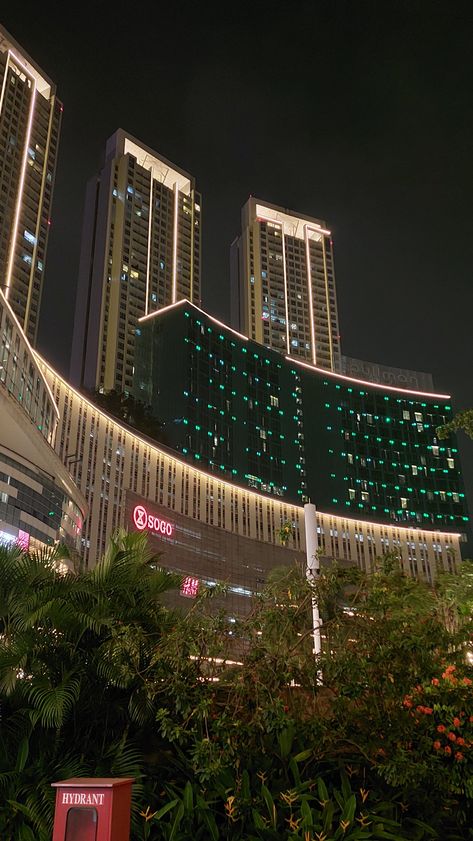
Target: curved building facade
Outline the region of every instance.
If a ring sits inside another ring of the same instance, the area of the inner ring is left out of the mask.
[[[69,464],[72,477],[86,498],[90,511],[84,527],[82,542],[85,562],[92,567],[104,550],[109,536],[118,526],[148,530],[154,548],[164,553],[166,565],[188,576],[201,578],[204,558],[207,579],[213,578],[245,590],[238,595],[245,597],[261,587],[271,566],[298,558],[303,562],[305,550],[303,501],[281,497],[268,485],[268,492],[262,492],[225,477],[219,467],[214,473],[212,464],[200,469],[197,461],[186,461],[186,456],[146,439],[102,411],[38,357],[38,361],[60,413],[55,449],[62,461]],[[461,528],[414,518],[412,522],[393,521],[383,512],[378,512],[379,520],[358,508],[358,503],[350,510],[344,501],[350,501],[350,488],[347,484],[347,499],[337,498],[324,508],[318,503],[318,537],[322,558],[334,558],[371,570],[378,556],[394,551],[401,557],[406,573],[433,581],[438,568],[453,570],[460,559]],[[279,535],[282,524],[292,523],[292,534],[286,547],[281,546]],[[345,381],[323,371],[322,375],[334,383]],[[383,387],[366,384],[361,390],[372,388],[379,394]],[[417,399],[418,395],[405,393],[401,399]],[[399,393],[396,389],[385,393],[391,397]]]
[[[5,297],[0,291],[0,539],[4,542],[17,542],[25,548],[35,548],[61,541],[78,551],[81,547],[80,541],[83,523],[88,510],[85,499],[72,480],[66,467],[53,449],[59,413],[49,387],[23,331]]]

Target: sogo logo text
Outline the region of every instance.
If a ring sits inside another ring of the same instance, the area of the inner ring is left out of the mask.
[[[172,536],[174,529],[174,525],[168,521],[162,519],[148,512],[143,505],[136,505],[133,511],[133,520],[135,525],[138,530],[143,530],[148,529],[154,532],[160,533],[164,536]]]

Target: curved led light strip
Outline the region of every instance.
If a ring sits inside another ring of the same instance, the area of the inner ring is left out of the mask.
[[[302,366],[308,369],[332,378],[339,379],[352,383],[360,384],[366,387],[377,388],[397,392],[425,397],[444,399],[451,399],[451,395],[445,394],[441,394],[430,392],[425,392],[393,386],[386,385],[379,383],[354,378],[331,371],[309,364],[290,356],[284,357],[292,363]]]

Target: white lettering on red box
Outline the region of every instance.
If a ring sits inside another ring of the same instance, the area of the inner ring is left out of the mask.
[[[101,806],[104,802],[104,793],[79,793],[75,792],[73,793],[63,792],[62,799],[62,804],[66,805],[83,806],[81,805]]]

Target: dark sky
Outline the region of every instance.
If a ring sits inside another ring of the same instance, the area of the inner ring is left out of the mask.
[[[203,195],[203,298],[206,309],[226,320],[229,314],[229,245],[239,230],[239,210],[250,194],[326,220],[334,235],[337,283],[343,352],[349,355],[433,372],[437,389],[453,394],[456,408],[473,406],[472,362],[473,272],[472,202],[473,193],[473,4],[441,0],[330,0],[221,3],[210,2],[97,3],[91,4],[41,3],[41,14],[28,14],[24,4],[2,8],[2,23],[57,83],[64,113],[42,313],[40,349],[63,373],[68,369],[84,192],[87,178],[99,169],[106,138],[120,126],[193,174]],[[462,448],[472,509],[473,505],[473,445],[463,437]]]

